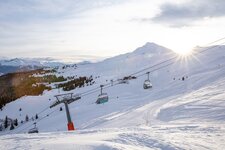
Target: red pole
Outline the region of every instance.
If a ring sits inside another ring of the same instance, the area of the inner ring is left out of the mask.
[[[73,122],[71,122],[67,124],[68,126],[68,131],[75,130]]]
[[[73,122],[72,122],[70,114],[69,109],[67,102],[64,102],[66,110],[67,118],[68,122],[67,127],[68,125],[68,131],[75,130]]]

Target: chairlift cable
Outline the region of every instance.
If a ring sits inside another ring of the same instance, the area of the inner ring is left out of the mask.
[[[58,109],[55,110],[41,118],[42,119],[37,120],[36,123],[40,122],[41,121],[49,116],[57,110]],[[179,83],[172,85],[174,86],[178,86],[183,84],[183,82],[177,82]],[[88,93],[82,96],[83,97],[84,97],[91,94],[95,93],[97,91],[93,91],[95,92]],[[16,133],[22,132],[21,131],[25,130],[33,125],[33,124],[29,126],[27,126],[27,127],[23,129]],[[107,86],[109,87],[104,87],[106,90],[106,88],[110,88],[112,86]],[[120,84],[118,83],[114,84],[116,85]],[[165,65],[164,67],[166,67]],[[223,66],[222,68],[224,68]],[[221,69],[221,68],[220,67],[220,69]],[[143,75],[144,75],[144,74],[143,73]],[[153,88],[153,90],[154,90],[154,89]]]
[[[175,56],[171,58],[164,61],[158,63],[149,67],[147,67],[143,69],[133,73],[127,76],[132,76],[138,74],[142,72],[150,69],[165,63],[170,61],[174,60],[180,56]],[[220,45],[214,45],[216,46],[210,47],[205,49],[200,52],[196,52],[198,53],[202,53],[211,49],[216,48],[214,47],[219,47]],[[97,91],[95,90],[100,89],[100,87],[97,87],[95,88],[82,93],[80,94],[84,94],[92,91]],[[209,45],[225,39],[225,37],[221,38],[208,44]],[[108,83],[106,84],[102,84],[105,86],[109,85],[112,83]],[[158,68],[154,69],[153,71],[149,71],[152,72],[158,70]],[[115,79],[116,80],[111,80],[114,82],[117,80]],[[225,42],[224,42],[222,43],[221,44],[221,45],[224,44]],[[170,64],[171,66],[174,62]],[[168,66],[170,65],[165,65]],[[160,68],[161,70],[161,67]]]
[[[173,60],[179,56],[174,56],[176,57],[173,57],[169,59],[162,62],[156,64],[147,68],[145,68],[137,72],[130,74],[130,76],[132,76],[136,74],[138,74],[146,70],[148,70],[157,66],[163,64],[172,60]],[[164,65],[166,66],[161,66],[152,70],[150,70],[150,72],[154,72],[163,68],[165,68],[175,63],[176,62],[171,62],[171,63]],[[91,90],[93,91],[89,93],[89,91],[81,93],[84,94],[82,97],[85,96],[92,94],[98,91],[99,91],[100,87],[98,87],[96,88]],[[201,54],[211,49],[213,49],[222,45],[223,44],[225,44],[225,42],[221,43],[221,45],[216,45],[212,47],[207,48],[197,53],[198,55],[198,53]],[[213,42],[210,43],[213,43],[217,42],[224,39],[225,39],[225,37],[223,38],[222,38]],[[144,75],[147,73],[142,73],[144,74],[141,74],[135,77],[139,77]],[[106,83],[108,84],[104,84],[106,85],[110,85],[110,83]],[[104,90],[106,87],[103,87]],[[108,87],[107,88],[112,87],[110,86]],[[112,81],[116,82],[115,80]],[[117,85],[116,83],[115,85]]]
[[[132,76],[140,73],[144,71],[148,70],[157,66],[173,60],[179,57],[177,56],[171,58],[156,64],[138,71],[131,74],[128,76]],[[101,87],[97,87],[97,88],[92,89],[85,92],[81,93],[82,97],[92,94],[98,91],[96,90],[100,88]],[[205,49],[200,52],[197,53],[203,53],[211,49],[213,49],[220,46],[225,43],[224,41],[222,44],[213,46]],[[162,66],[160,67],[150,71],[151,72],[153,72],[166,67],[171,65],[175,63],[176,62],[173,62],[168,64],[164,66]],[[56,111],[55,109],[54,111],[53,111],[45,116],[38,120],[37,122],[42,121],[40,120],[44,119]],[[225,37],[221,38],[217,40],[210,43],[208,44],[212,44],[225,39]],[[112,86],[107,86],[111,84],[110,83],[107,83],[106,85],[105,83],[103,89],[111,87]],[[44,108],[42,111],[36,114],[40,114],[49,109],[49,107]],[[20,132],[28,128],[27,126],[26,128],[19,131]],[[139,77],[145,74],[142,74],[136,77]],[[114,82],[115,82],[115,80],[111,80]],[[118,84],[119,83],[113,85],[113,86]]]
[[[52,111],[41,118],[34,122],[36,122],[37,123],[41,121],[46,118],[58,110],[56,109],[53,111]],[[32,127],[34,123],[32,123],[32,124],[16,132],[16,134],[20,133],[25,130],[31,127],[31,125]]]

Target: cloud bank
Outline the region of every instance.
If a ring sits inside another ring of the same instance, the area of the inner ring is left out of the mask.
[[[206,19],[204,18],[209,18],[224,17],[225,15],[225,1],[223,0],[190,0],[190,1],[183,3],[178,4],[166,3],[160,6],[160,13],[151,19],[153,21],[159,23],[164,23],[173,26],[187,26],[191,24],[196,21]]]

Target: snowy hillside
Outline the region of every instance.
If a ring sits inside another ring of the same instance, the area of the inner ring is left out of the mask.
[[[223,149],[225,134],[225,75],[225,46],[220,46],[209,48],[197,48],[193,56],[185,57],[176,57],[177,55],[168,49],[153,43],[148,43],[133,52],[107,59],[101,62],[91,64],[81,65],[76,69],[70,67],[57,69],[56,75],[62,75],[66,77],[75,75],[80,76],[100,76],[95,79],[96,84],[66,92],[61,89],[54,89],[39,96],[26,96],[19,99],[6,105],[0,113],[0,119],[4,119],[6,115],[10,118],[17,118],[19,121],[24,119],[27,114],[31,117],[38,113],[39,117],[37,125],[41,134],[24,134],[31,128],[35,120],[20,124],[13,130],[7,130],[0,132],[0,149],[74,149]],[[119,84],[105,88],[102,91],[108,93],[109,99],[108,103],[97,105],[95,102],[100,91],[85,95],[79,100],[69,105],[72,118],[77,131],[71,132],[65,132],[67,128],[66,112],[62,104],[63,111],[59,111],[60,105],[51,109],[46,109],[55,99],[54,95],[71,92],[75,94],[81,93],[98,87],[102,84],[110,84],[110,80],[115,80],[133,74],[134,72],[137,79],[129,80],[129,84]],[[143,83],[147,76],[145,73],[150,71],[150,79],[153,85],[153,89],[143,89]],[[163,63],[159,63],[175,57],[177,58]],[[209,49],[203,53],[198,53],[205,49]],[[22,111],[18,110],[22,107]]]

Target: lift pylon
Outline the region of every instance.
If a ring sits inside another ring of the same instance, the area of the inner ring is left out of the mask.
[[[101,91],[100,95],[101,94],[102,94],[103,89],[104,85],[100,85]]]
[[[150,72],[145,73],[147,74],[147,80],[149,80],[149,76]]]
[[[68,104],[69,104],[80,99],[81,98],[79,94],[75,95],[72,94],[74,93],[69,93],[65,94],[55,95],[56,99],[56,101],[55,102],[51,104],[50,108],[52,108],[62,103],[64,103],[67,117],[68,124],[67,122],[68,131],[73,130],[75,130],[73,122],[72,122],[70,113]]]

